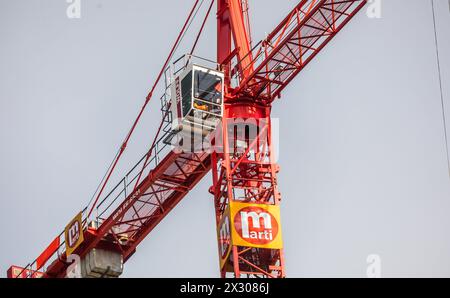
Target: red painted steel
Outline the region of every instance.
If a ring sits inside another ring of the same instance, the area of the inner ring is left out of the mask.
[[[270,114],[272,102],[288,84],[365,4],[363,0],[347,1],[319,0],[301,1],[271,34],[243,57],[239,49],[248,48],[248,41],[245,37],[244,13],[239,5],[240,1],[224,0],[219,4],[218,19],[219,23],[218,60],[229,72],[232,77],[228,82],[226,102],[221,138],[215,139],[223,149],[221,153],[212,152],[213,185],[211,191],[214,196],[216,212],[216,222],[219,234],[224,217],[228,216],[228,208],[231,202],[241,202],[265,205],[279,205],[281,198],[277,182],[277,175],[279,168],[275,161]],[[236,245],[231,238],[231,251],[221,267],[221,277],[257,277],[276,278],[285,277],[284,258],[283,249],[268,246],[263,248]],[[229,38],[222,35],[229,34],[229,27],[234,34],[235,51],[230,47]],[[236,53],[237,63],[228,65],[230,53]],[[220,17],[227,4],[229,13],[227,18]],[[220,248],[223,239],[218,239]],[[219,257],[224,254],[219,250]]]
[[[74,253],[82,257],[88,253],[91,249],[96,247],[103,241],[112,243],[109,248],[121,252],[125,261],[133,254],[137,246],[150,232],[204,176],[210,169],[210,158],[208,153],[185,153],[179,154],[172,151],[140,182],[138,187],[125,198],[106,218],[100,217],[101,223],[98,229],[89,230],[85,232],[85,241]],[[63,277],[67,268],[64,255],[47,268],[46,273],[49,277]]]
[[[217,60],[225,74],[226,91],[225,118],[215,140],[217,147],[223,149],[219,152],[182,153],[170,150],[161,143],[170,124],[165,114],[149,152],[139,162],[109,194],[103,196],[97,195],[96,204],[84,212],[95,215],[94,219],[87,215],[84,219],[84,241],[74,252],[82,257],[94,248],[110,249],[122,253],[125,263],[141,242],[212,168],[213,185],[209,191],[214,195],[217,222],[219,222],[227,205],[232,201],[254,202],[261,204],[279,205],[280,197],[277,182],[277,173],[279,169],[274,160],[270,114],[272,103],[292,80],[329,42],[365,4],[367,0],[302,0],[267,38],[250,50],[250,35],[241,0],[217,0]],[[283,249],[273,249],[233,246],[231,254],[221,272],[222,277],[231,276],[285,277]],[[45,277],[64,277],[69,265],[66,261],[62,240],[50,264],[45,270]],[[237,118],[253,119],[259,129],[257,134],[251,137],[240,131],[245,125],[234,120]],[[32,276],[37,269],[35,261],[23,269],[22,275]]]
[[[39,271],[35,271],[31,272],[31,271],[21,267],[15,266],[11,266],[7,271],[7,278],[29,278],[27,277],[36,278],[42,278],[44,275],[44,273]]]
[[[45,264],[57,250],[59,248],[60,244],[60,238],[58,237],[57,236],[41,254],[36,260],[36,266],[38,271],[42,266],[46,265]]]
[[[250,103],[244,103],[240,106],[252,106],[254,111],[250,121],[243,122],[236,119],[242,109],[234,110],[232,104],[227,110],[227,118],[223,121],[222,131],[223,153],[212,152],[213,186],[211,190],[214,196],[216,212],[216,219],[218,227],[231,201],[272,205],[280,205],[280,195],[277,183],[277,177],[278,167],[274,159],[274,151],[271,136],[270,106],[256,106]],[[221,276],[244,277],[285,277],[283,249],[247,247],[232,245],[230,254],[221,269]],[[250,134],[245,133],[245,126],[252,128],[259,127]],[[248,115],[250,111],[244,111]]]
[[[281,92],[298,73],[308,65],[312,60],[361,9],[366,4],[367,0],[348,0],[344,1],[330,0],[302,0],[264,41],[260,42],[252,51],[253,59],[248,65],[242,65],[238,63],[239,67],[235,71],[235,77],[239,83],[233,93],[236,98],[249,97],[255,100],[269,103],[280,96]],[[254,64],[258,65],[251,75],[247,75],[238,69],[252,68]]]

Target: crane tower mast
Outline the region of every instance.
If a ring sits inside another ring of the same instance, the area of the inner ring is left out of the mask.
[[[271,115],[272,104],[281,96],[281,92],[364,6],[368,0],[301,0],[273,31],[253,47],[246,15],[247,3],[240,0],[215,0],[217,7],[217,70],[223,72],[223,116],[220,123],[216,128],[212,140],[213,150],[191,151],[170,150],[165,142],[172,119],[168,116],[170,108],[163,96],[163,116],[153,144],[143,157],[111,191],[83,211],[73,223],[79,223],[80,232],[73,247],[68,246],[67,227],[37,259],[14,274],[12,266],[8,275],[18,277],[65,277],[70,263],[68,250],[82,259],[93,258],[93,252],[107,251],[119,256],[124,263],[135,253],[138,245],[208,172],[212,171],[212,185],[209,190],[214,199],[216,219],[220,269],[221,277],[286,277],[279,208],[281,197],[277,180],[278,167],[275,156]]]
[[[225,112],[222,124],[222,153],[212,152],[213,185],[211,191],[214,196],[218,229],[219,249],[221,276],[248,277],[284,277],[285,273],[279,214],[279,206],[281,198],[277,182],[278,165],[276,164],[271,123],[271,104],[281,91],[364,5],[366,1],[301,1],[270,35],[252,50],[249,41],[249,33],[245,26],[242,4],[239,0],[220,0],[218,7],[218,61],[226,71],[226,77],[234,78],[237,83],[234,87],[231,81],[227,82],[225,98]],[[228,62],[234,54],[238,62],[234,67]]]

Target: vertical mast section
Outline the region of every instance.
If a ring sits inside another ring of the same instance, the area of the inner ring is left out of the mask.
[[[217,129],[215,149],[211,154],[212,160],[213,185],[210,190],[214,197],[218,238],[221,277],[285,277],[279,209],[280,196],[277,184],[278,167],[275,162],[270,114],[271,109],[270,105],[257,104],[252,98],[232,98],[226,92],[225,97],[225,112],[221,127]],[[241,79],[245,80],[253,71],[249,32],[246,29],[241,0],[218,0],[217,58],[225,73],[226,90],[231,90],[230,73],[230,62],[232,57],[236,55],[239,62]]]
[[[218,10],[217,17],[218,21],[217,44],[217,56],[219,64],[229,64],[224,62],[231,59],[232,47],[232,40],[234,43],[234,53],[240,62],[239,69],[240,73],[242,73],[244,79],[253,72],[253,61],[252,57],[249,33],[245,25],[245,20],[241,0],[218,0]],[[225,70],[229,71],[230,69],[228,65],[223,65]]]

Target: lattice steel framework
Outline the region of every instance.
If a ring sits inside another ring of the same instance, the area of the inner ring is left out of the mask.
[[[84,241],[74,252],[83,258],[91,249],[102,247],[120,252],[126,261],[136,251],[136,247],[212,168],[213,184],[210,190],[214,197],[217,222],[221,220],[224,211],[231,202],[236,201],[270,205],[278,205],[280,201],[277,179],[278,166],[275,161],[270,112],[273,101],[280,96],[282,91],[362,8],[367,0],[302,0],[267,37],[252,48],[250,43],[249,24],[246,1],[243,8],[241,0],[217,0],[217,62],[225,73],[225,117],[215,140],[217,151],[180,153],[169,149],[163,141],[169,135],[170,119],[166,100],[163,100],[163,117],[150,150],[109,193],[101,197],[95,209],[94,221],[90,222],[89,214],[84,209]],[[239,246],[233,245],[231,254],[220,271],[223,277],[230,276],[285,277],[283,250]],[[64,253],[64,237],[61,233],[55,240],[56,248],[51,247],[45,253],[50,265],[43,269],[46,277],[64,277],[69,264]],[[22,271],[29,277],[34,277],[36,272],[45,267],[38,261],[33,261]],[[245,127],[256,128],[256,134],[247,133]]]

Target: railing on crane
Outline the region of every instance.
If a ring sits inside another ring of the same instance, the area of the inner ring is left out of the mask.
[[[366,0],[335,1],[331,0],[302,0],[266,38],[255,45],[250,53],[240,60],[233,60],[231,67],[231,80],[235,95],[250,96],[256,100],[263,99],[269,103],[279,96],[281,92],[285,87],[350,20],[366,4]],[[244,73],[251,67],[255,67],[254,71],[244,79]],[[252,57],[249,63],[243,64],[247,57]]]
[[[156,168],[165,157],[175,149],[174,144],[170,142],[171,138],[174,133],[172,129],[173,115],[170,108],[171,102],[171,86],[175,77],[185,70],[188,66],[194,63],[204,65],[211,68],[219,69],[219,65],[212,60],[188,54],[182,56],[174,61],[164,72],[164,90],[163,94],[160,98],[161,121],[158,130],[154,139],[154,145],[139,160],[99,201],[94,210],[93,216],[87,217],[87,211],[93,206],[89,205],[82,210],[82,222],[83,232],[90,228],[99,229],[104,221],[110,216],[112,211],[116,209],[136,188],[142,177],[149,175],[150,171]],[[44,264],[39,264],[38,257],[15,274],[16,277],[29,278],[43,275],[46,270],[40,271]],[[65,256],[65,232],[64,230],[56,237],[58,244],[57,248],[46,258],[45,263],[50,264],[56,261],[62,261]],[[119,235],[121,231],[116,231]]]
[[[171,128],[173,117],[170,111],[170,86],[173,78],[172,74],[178,74],[198,56],[188,55],[176,60],[172,66],[166,68],[167,62],[162,69],[165,81],[165,89],[161,98],[162,119],[153,143],[149,150],[121,180],[104,195],[100,196],[82,211],[82,228],[85,233],[92,231],[94,236],[89,239],[83,249],[83,254],[93,248],[108,234],[116,238],[117,245],[126,260],[132,254],[139,243],[210,169],[210,153],[176,153],[171,150],[170,136],[173,132]],[[324,0],[302,0],[280,24],[265,39],[254,46],[251,52],[239,60],[231,56],[230,61],[220,67],[212,60],[202,60],[216,65],[212,66],[230,75],[231,85],[230,98],[242,96],[262,100],[269,104],[276,98],[287,85],[347,23],[366,4],[367,0],[348,0],[344,1]],[[64,232],[61,232],[43,254],[20,271],[17,277],[36,277],[41,275],[45,264],[50,264],[44,271],[46,275],[50,270],[56,276],[61,276],[61,270],[68,266],[66,261]],[[172,50],[167,61],[169,61],[188,20],[185,25]],[[153,189],[150,195],[141,192],[153,187],[158,189]],[[189,16],[188,21],[198,2],[197,0]],[[143,196],[147,196],[142,202],[138,200]],[[243,76],[251,69],[250,75]],[[138,208],[129,212],[131,207]]]

